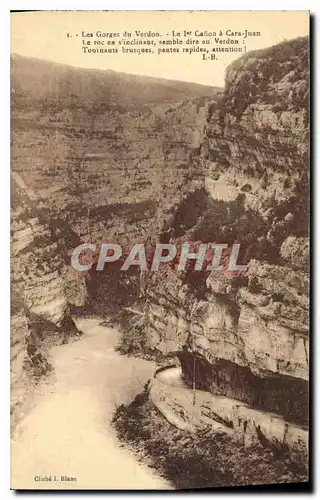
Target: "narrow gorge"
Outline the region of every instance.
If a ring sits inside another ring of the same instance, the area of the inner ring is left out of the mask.
[[[52,347],[86,341],[81,326],[93,318],[122,332],[117,350],[129,364],[134,356],[153,361],[154,373],[148,373],[146,391],[138,396],[153,416],[161,413],[169,427],[184,433],[193,445],[206,431],[228,436],[242,450],[257,446],[257,464],[260,448],[271,453],[269,463],[286,453],[286,465],[273,480],[280,483],[286,476],[293,482],[307,479],[309,395],[309,38],[297,38],[266,49],[250,52],[234,61],[227,69],[224,89],[182,82],[78,68],[12,55],[12,102],[11,319],[12,420],[13,430],[27,410],[35,386],[57,369],[50,357]],[[135,266],[127,272],[120,271],[121,261],[105,267],[104,273],[94,269],[78,274],[70,265],[71,252],[80,242],[113,242],[127,247],[140,242],[152,247],[157,243],[241,243],[240,261],[248,266],[245,272],[178,270],[176,265],[166,265],[153,272],[141,271]],[[126,400],[114,422],[120,436],[133,409]],[[158,374],[167,367],[180,371],[173,384]]]

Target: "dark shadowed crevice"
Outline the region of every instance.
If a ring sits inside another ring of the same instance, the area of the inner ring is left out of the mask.
[[[212,365],[196,352],[195,373],[195,381],[197,389],[207,390],[215,394],[219,394],[245,402],[250,406],[257,409],[281,415],[286,421],[301,425],[307,425],[309,412],[308,403],[308,382],[302,379],[281,375],[269,375],[263,378],[255,375],[246,367],[240,366],[227,360],[218,360]],[[189,387],[193,384],[194,354],[188,351],[178,352],[184,378]]]

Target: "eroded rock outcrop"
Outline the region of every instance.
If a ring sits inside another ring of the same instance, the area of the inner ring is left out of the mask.
[[[291,460],[306,463],[308,454],[308,430],[286,420],[278,415],[269,411],[252,408],[252,404],[247,404],[240,400],[219,395],[215,390],[213,394],[208,391],[192,390],[183,385],[183,381],[179,381],[179,367],[168,367],[163,370],[159,369],[150,381],[148,388],[149,397],[152,402],[171,424],[180,429],[193,433],[201,431],[212,430],[217,434],[228,434],[245,446],[260,445],[270,447],[275,451],[289,452]],[[228,386],[231,387],[234,380],[228,379]],[[170,372],[175,372],[172,376]],[[163,377],[163,373],[168,375]]]
[[[49,373],[51,368],[47,353],[48,347],[53,344],[60,344],[80,334],[77,329],[70,315],[70,306],[75,298],[82,294],[82,305],[86,292],[84,283],[79,280],[73,298],[66,291],[67,284],[66,275],[65,249],[66,245],[64,227],[41,210],[26,187],[19,185],[13,178],[11,225],[11,382],[12,423],[15,425],[19,409],[41,377]]]
[[[124,245],[158,236],[168,213],[194,182],[194,162],[203,134],[209,106],[219,89],[180,82],[174,82],[104,71],[84,70],[13,55],[11,80],[12,90],[12,289],[23,298],[24,308],[13,322],[13,371],[24,376],[23,367],[29,359],[27,337],[32,339],[29,350],[34,360],[38,351],[45,356],[43,348],[46,341],[65,342],[77,332],[71,316],[75,310],[91,308],[103,315],[137,298],[139,291],[136,276],[127,278],[115,268],[109,273],[77,273],[70,267],[70,252],[81,242],[117,242]],[[20,377],[13,379],[13,386],[18,388]]]
[[[31,282],[24,292],[29,307],[59,328],[67,322],[70,303],[80,307],[86,302],[86,292],[105,305],[111,288],[96,274],[68,281],[65,258],[78,241],[112,241],[125,245],[148,240],[180,243],[184,241],[201,242],[241,243],[242,261],[248,264],[248,271],[237,276],[222,272],[179,272],[173,267],[135,279],[132,302],[138,299],[145,316],[140,325],[139,349],[145,347],[155,353],[179,356],[185,379],[191,385],[194,381],[194,358],[197,372],[196,383],[212,393],[243,402],[243,411],[270,411],[292,424],[306,425],[308,415],[308,107],[308,39],[296,39],[265,50],[248,53],[227,69],[225,93],[219,99],[206,91],[201,98],[198,93],[183,101],[147,102],[123,106],[115,99],[107,100],[103,106],[58,89],[34,103],[29,90],[24,94],[22,77],[14,81],[19,83],[14,99],[13,170],[22,181],[40,198],[36,212],[30,210],[22,223],[14,213],[13,278],[18,284]],[[40,271],[34,263],[37,252],[44,268]],[[35,163],[28,154],[29,143],[33,145]],[[124,289],[116,286],[111,291],[115,297]],[[29,191],[27,205],[35,199]],[[47,299],[42,293],[44,283],[48,293]],[[115,269],[112,279],[118,276]]]
[[[222,272],[192,274],[192,280],[181,273],[172,273],[165,284],[161,278],[151,278],[147,294],[148,299],[146,333],[149,344],[166,354],[175,353],[179,356],[185,379],[191,386],[195,376],[197,387],[244,402],[243,413],[260,409],[281,415],[284,419],[303,426],[308,422],[309,331],[308,220],[308,39],[297,39],[271,48],[251,53],[233,63],[227,70],[225,93],[221,100],[212,106],[199,153],[204,185],[209,201],[204,204],[196,221],[191,221],[187,206],[184,215],[179,213],[179,227],[185,229],[177,234],[174,216],[172,230],[166,229],[175,242],[183,234],[184,240],[209,241],[228,243],[239,242],[243,248],[243,258],[248,264],[247,272],[236,277]]]

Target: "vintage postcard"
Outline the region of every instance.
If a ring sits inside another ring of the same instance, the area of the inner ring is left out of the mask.
[[[180,490],[282,484],[309,485],[309,11],[32,11],[11,12],[11,489],[22,490]]]

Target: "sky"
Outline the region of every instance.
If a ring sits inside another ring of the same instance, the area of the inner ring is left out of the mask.
[[[11,13],[11,52],[30,57],[34,57],[84,68],[109,69],[129,73],[198,83],[215,86],[223,86],[226,67],[241,54],[237,53],[220,53],[217,60],[202,61],[202,54],[163,54],[158,56],[129,54],[84,54],[82,47],[82,31],[95,33],[99,30],[106,32],[118,32],[139,30],[144,32],[151,31],[159,31],[164,36],[172,30],[180,33],[184,30],[216,32],[230,30],[234,32],[254,31],[262,35],[246,39],[247,50],[259,49],[273,45],[282,41],[308,35],[309,31],[309,11],[301,11],[163,11],[41,11],[37,12]],[[91,40],[86,36],[83,40]],[[132,38],[137,38],[134,34]]]

